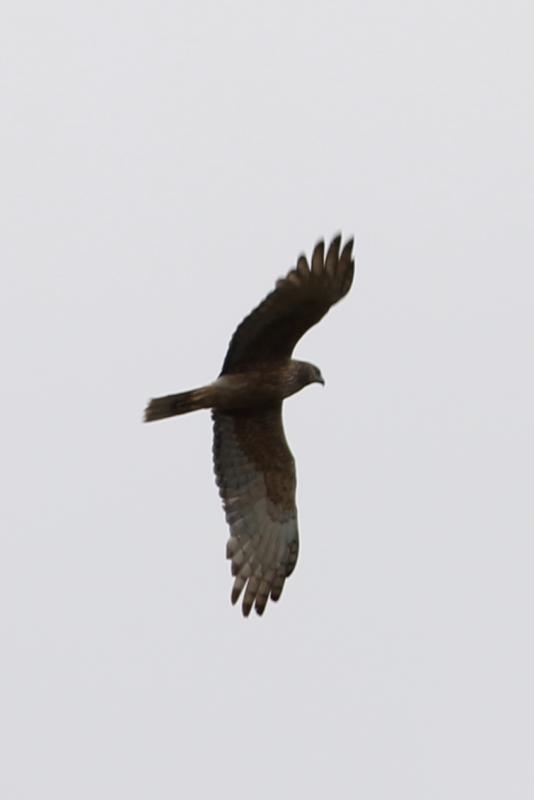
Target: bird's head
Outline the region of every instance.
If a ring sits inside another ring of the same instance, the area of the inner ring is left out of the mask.
[[[305,385],[313,383],[319,383],[324,386],[325,382],[320,370],[317,366],[307,362],[301,362],[302,366],[303,379],[305,380]]]

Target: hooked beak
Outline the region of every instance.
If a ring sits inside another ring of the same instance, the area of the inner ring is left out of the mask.
[[[325,385],[325,381],[323,377],[322,378],[322,374],[321,376],[317,378],[317,382],[321,384],[324,388]]]

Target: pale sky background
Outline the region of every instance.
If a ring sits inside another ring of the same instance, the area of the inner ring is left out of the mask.
[[[521,799],[534,796],[533,483],[534,212],[532,3],[418,0],[359,2],[18,2],[5,3],[1,16],[2,478],[0,580],[0,797],[4,800],[89,800],[199,798]],[[286,404],[285,429],[297,461],[301,553],[280,603],[247,620],[229,602],[231,578],[224,555],[227,531],[211,468],[211,424],[207,412],[144,427],[140,420],[148,397],[194,387],[217,376],[232,330],[305,250],[340,230],[357,238],[357,276],[352,292],[298,347],[297,355],[320,365],[328,385],[310,387]]]

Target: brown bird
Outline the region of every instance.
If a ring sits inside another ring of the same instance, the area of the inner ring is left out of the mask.
[[[152,399],[145,411],[145,421],[152,421],[211,407],[214,426],[213,458],[215,474],[230,531],[226,552],[235,578],[231,596],[232,603],[236,603],[244,589],[242,611],[247,617],[252,607],[261,615],[269,598],[279,600],[286,579],[295,569],[298,552],[295,463],[285,437],[282,419],[282,401],[310,383],[324,383],[320,370],[312,364],[291,359],[294,346],[307,330],[318,322],[350,289],[354,276],[353,239],[348,240],[341,251],[341,236],[335,236],[325,256],[323,240],[316,245],[309,265],[304,255],[300,256],[294,269],[276,283],[276,288],[240,324],[233,335],[219,377],[209,385],[188,392]]]

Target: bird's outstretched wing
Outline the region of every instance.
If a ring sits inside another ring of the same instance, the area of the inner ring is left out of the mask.
[[[341,251],[341,236],[336,236],[332,241],[325,256],[324,242],[320,241],[314,248],[310,266],[304,255],[300,256],[294,269],[276,283],[276,288],[240,324],[233,335],[226,355],[221,374],[250,369],[262,362],[274,361],[289,358],[297,342],[308,329],[320,321],[332,305],[339,301],[350,290],[354,273],[354,261],[352,256],[353,240],[348,240]]]
[[[257,614],[262,614],[269,598],[278,601],[286,579],[294,569],[298,553],[297,512],[295,502],[296,479],[294,461],[285,438],[280,407],[235,413],[212,412],[214,423],[214,439],[213,452],[215,473],[231,534],[227,544],[227,557],[231,559],[232,573],[235,577],[231,598],[235,604],[244,590],[243,612],[246,617],[254,604]]]

